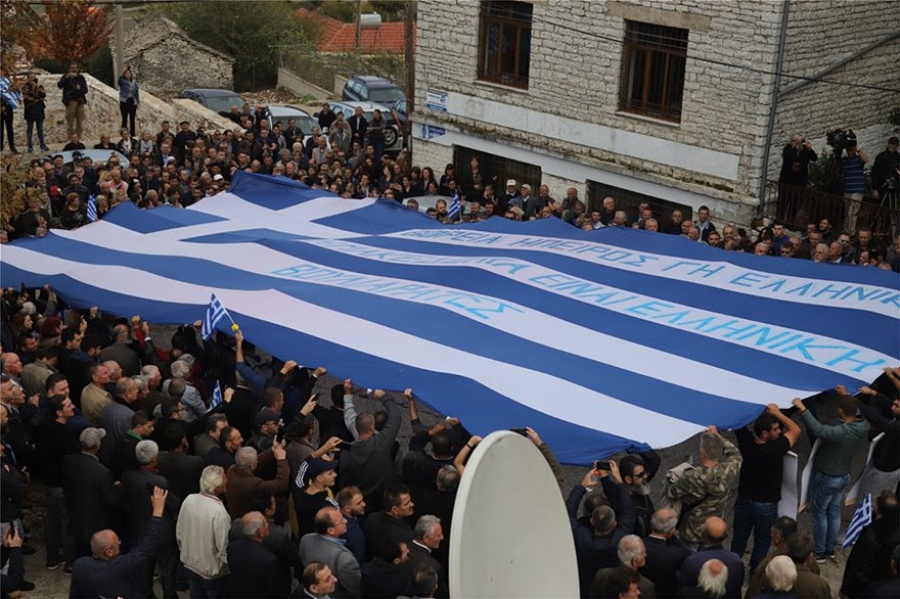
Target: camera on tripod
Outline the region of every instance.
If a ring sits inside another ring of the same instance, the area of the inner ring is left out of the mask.
[[[857,144],[857,137],[853,130],[839,130],[830,131],[826,135],[826,143],[838,153]]]

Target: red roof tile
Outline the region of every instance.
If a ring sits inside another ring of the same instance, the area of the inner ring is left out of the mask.
[[[356,49],[356,23],[343,23],[334,19],[306,9],[297,9],[297,14],[302,18],[312,19],[318,23],[320,28],[321,38],[317,48],[321,52],[329,53],[350,52]],[[405,46],[405,31],[403,22],[382,23],[379,27],[362,29],[360,35],[360,51],[365,54],[386,53],[403,54]],[[413,44],[415,45],[417,37],[417,30],[414,23],[413,30]]]

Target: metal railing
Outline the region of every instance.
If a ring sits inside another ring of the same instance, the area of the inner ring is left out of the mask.
[[[769,181],[766,186],[766,190],[762,205],[763,216],[783,222],[789,229],[805,232],[808,223],[816,223],[827,217],[835,230],[853,233],[859,230],[867,228],[872,230],[874,236],[889,240],[900,224],[900,209],[890,207],[868,196],[857,206],[858,210],[855,227],[851,224],[850,201],[842,196],[820,191],[813,188],[792,186],[774,181]]]

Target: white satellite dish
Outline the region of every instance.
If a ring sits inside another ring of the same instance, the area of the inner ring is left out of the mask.
[[[484,598],[579,598],[578,576],[573,535],[560,488],[544,457],[529,439],[507,430],[491,433],[478,445],[466,468],[457,494],[451,531],[449,580],[451,597],[471,599]]]

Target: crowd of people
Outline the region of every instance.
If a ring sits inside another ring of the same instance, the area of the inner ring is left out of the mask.
[[[548,184],[538,184],[536,194],[530,183],[508,179],[502,190],[496,176],[484,174],[478,157],[472,157],[465,173],[457,174],[454,164],[447,164],[439,178],[432,168],[407,165],[407,152],[378,157],[362,114],[345,121],[342,112],[318,113],[322,124],[305,137],[293,119],[269,125],[266,107],[247,107],[232,117],[242,125],[233,129],[208,131],[181,121],[176,131],[168,121],[162,121],[159,132],[143,131],[138,139],[123,125],[117,140],[105,132],[92,149],[118,151],[124,160],[113,154],[103,163],[77,152],[88,149],[76,130],[62,150],[75,152],[69,164],[61,154],[31,160],[25,183],[27,193],[19,215],[12,218],[2,233],[2,241],[45,234],[49,228],[73,229],[103,217],[113,207],[127,201],[145,209],[162,205],[184,207],[225,190],[236,172],[243,171],[287,177],[348,199],[376,197],[398,201],[417,211],[422,196],[438,196],[425,213],[445,223],[480,221],[496,216],[517,220],[556,218],[587,231],[616,226],[679,236],[725,250],[810,260],[814,262],[873,266],[900,272],[900,236],[884,241],[869,228],[859,227],[853,234],[837,229],[826,216],[808,225],[806,231],[792,231],[780,220],[751,229],[712,222],[709,208],[701,205],[692,221],[680,207],[659,215],[644,201],[634,212],[618,207],[615,198],[607,197],[592,211],[571,186],[562,198],[553,198]],[[130,96],[123,111],[123,121],[132,117],[136,100]],[[454,197],[460,200],[460,211],[452,210]]]
[[[448,597],[449,541],[456,493],[467,462],[481,441],[453,417],[424,425],[411,388],[397,394],[358,389],[350,380],[328,384],[326,367],[302,368],[295,361],[267,357],[237,331],[202,341],[199,322],[177,328],[166,351],[156,344],[148,322],[68,307],[48,288],[4,291],[2,329],[0,514],[3,525],[3,594],[33,589],[24,569],[23,553],[36,551],[33,518],[42,511],[45,567],[71,575],[71,597],[152,597],[156,572],[165,598],[188,590],[191,597]],[[843,492],[849,484],[854,456],[865,450],[866,439],[884,432],[863,475],[861,495],[873,495],[875,516],[850,553],[840,590],[842,597],[897,597],[900,461],[900,368],[887,370],[879,380],[854,395],[836,387],[837,421],[821,412],[822,401],[794,401],[793,414],[770,404],[749,427],[735,431],[733,442],[712,426],[700,436],[697,456],[664,473],[659,506],[650,487],[662,464],[656,452],[632,453],[593,466],[572,490],[566,489],[561,467],[536,430],[525,431],[555,473],[570,516],[582,597],[832,597],[837,592],[819,574],[818,565],[835,559]],[[779,513],[783,459],[803,434],[797,419],[820,444],[809,489],[813,535],[798,531],[797,520]],[[398,433],[407,417],[413,434],[407,440]],[[43,490],[43,511],[28,488]],[[748,568],[742,561],[752,539]]]
[[[28,487],[40,480],[43,496],[45,567],[71,575],[71,596],[151,597],[156,573],[165,598],[188,590],[191,597],[448,597],[448,545],[456,491],[467,460],[481,440],[452,417],[428,427],[420,420],[412,389],[400,394],[360,391],[348,379],[322,390],[326,368],[299,368],[294,360],[263,360],[240,332],[203,342],[196,325],[178,328],[167,352],[155,344],[148,323],[65,306],[50,289],[7,291],[3,295],[0,500],[4,561],[3,594],[31,589],[21,557],[30,551],[27,523],[40,507],[29,502]],[[875,517],[852,550],[839,592],[845,597],[897,597],[898,485],[900,474],[900,370],[887,369],[881,381],[852,395],[837,387],[835,424],[798,399],[789,414],[771,405],[732,442],[712,427],[701,436],[697,458],[668,471],[662,484],[663,505],[655,506],[650,485],[661,465],[654,451],[596,464],[568,494],[552,451],[531,428],[526,432],[557,475],[571,520],[582,597],[832,597],[835,592],[819,574],[818,564],[834,559],[839,536],[842,495],[850,480],[852,459],[873,434],[884,433],[863,476],[863,492],[873,494]],[[236,115],[240,129],[207,131],[184,122],[134,136],[134,113],[140,97],[124,73],[123,121],[118,142],[105,133],[93,148],[123,153],[99,164],[76,152],[70,165],[60,156],[31,161],[25,207],[3,232],[3,240],[42,235],[55,226],[71,230],[102,217],[117,204],[185,207],[224,190],[238,170],[288,177],[352,200],[379,196],[418,209],[415,197],[443,196],[427,214],[448,223],[502,217],[523,221],[554,217],[586,231],[618,226],[677,236],[724,250],[900,271],[900,237],[884,245],[868,229],[840,232],[824,217],[803,232],[791,232],[779,221],[752,232],[729,224],[717,228],[704,205],[690,221],[679,208],[661,216],[644,203],[631,215],[608,196],[591,212],[574,187],[555,200],[548,186],[506,180],[505,188],[483,173],[477,156],[460,176],[449,163],[441,175],[406,163],[406,154],[381,156],[360,121],[333,114],[307,137],[291,121],[270,125],[264,107]],[[821,444],[810,489],[813,535],[800,533],[795,519],[780,514],[782,458],[804,434],[793,414]],[[69,94],[70,152],[87,149],[80,137],[83,103]],[[414,433],[407,443],[397,441],[405,410]],[[77,64],[59,85],[77,89]],[[451,198],[460,199],[459,215],[451,210]],[[748,568],[742,561],[753,537]]]

